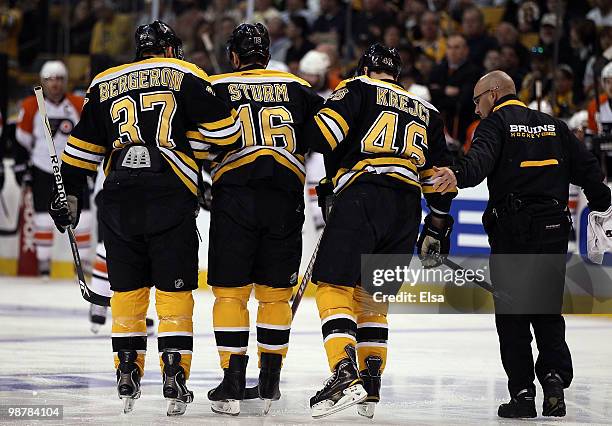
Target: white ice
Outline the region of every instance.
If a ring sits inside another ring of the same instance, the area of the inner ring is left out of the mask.
[[[493,317],[488,315],[391,315],[390,322],[389,361],[383,377],[382,399],[373,421],[359,417],[352,408],[323,420],[314,421],[310,418],[308,401],[329,374],[322,344],[318,315],[313,299],[304,300],[294,322],[289,353],[282,372],[281,400],[274,403],[268,417],[261,417],[262,401],[243,402],[241,415],[235,418],[217,416],[211,412],[206,396],[207,391],[219,383],[221,376],[211,324],[211,294],[204,291],[196,291],[194,355],[190,387],[195,392],[195,400],[181,418],[167,418],[161,391],[160,376],[155,338],[149,338],[146,370],[142,395],[131,415],[120,414],[122,405],[116,394],[110,342],[110,320],[96,337],[90,333],[86,306],[75,283],[3,277],[0,282],[0,404],[60,404],[64,406],[63,424],[301,424],[308,423],[331,424],[508,424],[519,423],[496,418],[497,405],[507,399],[506,381],[499,357]],[[551,424],[612,424],[612,318],[574,316],[567,318],[567,336],[574,362],[575,380],[566,394],[569,415],[561,420],[539,417],[536,422]],[[251,334],[249,351],[252,356],[248,371],[251,384],[257,377],[255,334]],[[255,320],[255,305],[251,304],[251,325]],[[538,411],[541,411],[541,392],[538,388]]]

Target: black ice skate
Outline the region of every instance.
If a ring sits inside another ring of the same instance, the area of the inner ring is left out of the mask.
[[[123,412],[127,414],[133,410],[135,400],[139,398],[141,394],[140,385],[140,375],[138,367],[136,363],[137,355],[136,351],[132,350],[118,350],[119,366],[116,372],[117,378],[117,388],[119,398],[123,400],[124,405]]]
[[[90,306],[89,315],[89,319],[91,324],[90,328],[93,333],[97,334],[102,325],[106,324],[107,312],[107,306],[100,306],[92,303]]]
[[[369,418],[373,418],[376,404],[380,401],[381,375],[382,359],[378,356],[369,356],[365,358],[366,369],[360,372],[360,376],[363,381],[363,385],[368,395],[365,401],[357,405],[357,411],[359,415]]]
[[[547,416],[564,417],[566,414],[566,406],[564,400],[564,386],[563,381],[559,375],[553,371],[546,375],[542,384],[544,393],[543,410],[542,412],[543,416]]]
[[[268,413],[270,409],[272,401],[276,401],[280,399],[281,395],[279,387],[282,361],[282,355],[270,353],[261,353],[261,365],[259,377],[258,388],[259,398],[264,400],[264,416]]]
[[[231,354],[229,362],[229,367],[224,370],[224,377],[221,383],[215,388],[208,392],[208,397],[211,402],[211,408],[213,412],[220,414],[226,414],[236,416],[240,413],[240,401],[244,399],[246,380],[246,369],[248,361],[248,355]]]
[[[508,403],[501,404],[498,409],[498,416],[506,418],[535,418],[537,415],[535,407],[535,392],[528,389],[522,389],[516,396],[512,397],[510,402]]]
[[[355,347],[348,344],[345,348],[348,357],[341,360],[335,367],[333,374],[325,383],[323,389],[317,392],[315,396],[310,399],[311,413],[313,418],[321,418],[332,414],[364,401],[368,395],[363,386],[363,382],[359,375],[356,364],[355,353]]]
[[[193,402],[193,393],[187,389],[186,384],[185,372],[182,366],[180,365],[181,355],[176,349],[165,349],[162,355],[162,360],[164,364],[163,379],[163,394],[168,402],[167,413],[168,416],[175,416],[184,414],[186,410],[187,404]]]
[[[147,317],[145,320],[146,327],[147,331],[147,336],[153,336],[155,333],[155,324],[153,319]]]

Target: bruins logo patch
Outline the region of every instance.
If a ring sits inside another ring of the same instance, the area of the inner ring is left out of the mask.
[[[330,97],[329,100],[334,101],[338,101],[342,99],[348,93],[348,89],[344,88],[342,88],[333,93]]]

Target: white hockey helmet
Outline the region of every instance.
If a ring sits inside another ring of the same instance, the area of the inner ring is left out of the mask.
[[[313,50],[311,50],[305,54],[303,58],[299,61],[299,73],[306,74],[324,76],[327,72],[330,65],[330,61],[329,56],[325,53]]]
[[[49,78],[63,78],[67,80],[68,76],[68,72],[66,67],[62,61],[56,60],[44,62],[40,72],[40,77],[42,81]]]
[[[606,79],[611,78],[612,78],[612,62],[610,62],[606,65],[605,65],[601,72],[601,80],[603,83]]]
[[[588,112],[585,110],[581,110],[572,115],[567,124],[568,124],[569,129],[573,131],[573,130],[584,129],[588,127]]]

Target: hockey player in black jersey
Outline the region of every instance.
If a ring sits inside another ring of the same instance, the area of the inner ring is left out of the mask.
[[[228,43],[228,58],[235,72],[210,77],[210,81],[217,95],[230,103],[237,111],[242,128],[242,145],[238,150],[212,158],[214,165],[211,175],[213,182],[208,271],[208,281],[214,292],[213,324],[224,377],[222,382],[208,394],[214,412],[235,415],[240,413],[240,401],[244,398],[249,330],[248,300],[253,289],[259,304],[257,318],[257,338],[260,370],[258,390],[260,398],[266,400],[264,412],[269,409],[271,401],[280,398],[279,384],[282,361],[288,349],[292,313],[288,303],[297,280],[302,248],[302,227],[304,220],[304,155],[308,147],[303,132],[304,123],[312,118],[323,100],[311,88],[308,83],[292,74],[265,69],[270,57],[268,31],[262,24],[242,24],[235,29]]]
[[[106,174],[101,199],[101,222],[107,258],[108,276],[111,284],[112,336],[119,397],[124,400],[124,411],[129,413],[140,394],[140,380],[143,375],[147,338],[145,321],[151,285],[156,287],[156,308],[159,319],[158,346],[163,377],[163,393],[168,402],[168,415],[183,414],[193,395],[187,388],[193,349],[193,290],[197,288],[198,266],[198,241],[195,217],[197,207],[199,158],[212,147],[232,149],[240,137],[240,126],[232,109],[214,94],[205,74],[200,68],[182,60],[182,44],[170,27],[158,20],[151,24],[140,26],[135,33],[137,52],[133,63],[112,68],[96,76],[88,89],[81,120],[72,132],[63,155],[61,168],[69,206],[64,208],[56,190],[49,211],[59,229],[77,224],[82,202],[80,195],[87,175],[93,176],[102,162]]]
[[[433,165],[450,164],[440,115],[432,105],[406,91],[397,81],[401,68],[401,61],[397,51],[376,43],[366,51],[358,68],[358,77],[341,82],[308,126],[312,149],[326,154],[327,173],[333,185],[333,203],[314,264],[312,282],[317,285],[316,300],[322,324],[324,343],[332,376],[310,401],[313,417],[323,417],[358,403],[358,414],[372,418],[377,403],[387,355],[387,306],[374,300],[360,285],[360,255],[368,253],[411,254],[416,242],[421,218],[421,191],[425,194],[430,211],[419,244],[423,265],[430,268],[439,265],[439,256],[448,253],[450,233],[453,221],[449,214],[453,194],[442,195],[432,190]]]

